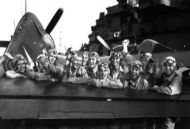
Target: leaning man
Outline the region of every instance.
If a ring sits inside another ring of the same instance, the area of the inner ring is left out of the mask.
[[[176,61],[174,57],[169,56],[165,58],[163,62],[163,72],[160,79],[158,80],[156,85],[153,86],[153,90],[158,91],[156,92],[162,93],[168,95],[173,95],[180,94],[181,90],[182,82],[181,76],[180,76],[175,72],[176,66]],[[161,118],[155,121],[155,125],[156,129],[174,129],[175,127],[175,119],[169,118]]]
[[[180,76],[175,72],[176,66],[176,61],[174,57],[169,56],[165,58],[163,62],[163,72],[160,78],[157,82],[155,86],[154,84],[153,90],[156,90],[157,92],[169,95],[173,95],[178,94],[181,92],[182,81],[181,76]]]

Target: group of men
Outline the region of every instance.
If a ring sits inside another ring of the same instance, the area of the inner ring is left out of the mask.
[[[97,52],[77,51],[71,51],[66,54],[66,59],[61,61],[55,49],[46,50],[37,57],[34,67],[31,69],[30,64],[23,55],[17,54],[12,60],[14,67],[12,70],[4,70],[4,75],[10,78],[21,77],[37,80],[44,80],[59,81],[77,83],[85,83],[89,85],[93,85],[97,87],[118,88],[126,88],[140,90],[155,90],[162,93],[170,95],[179,94],[181,91],[181,77],[175,72],[176,68],[176,61],[174,57],[168,56],[160,63],[154,60],[151,53],[143,52],[139,52],[139,60],[135,60],[129,61],[127,58],[131,56],[128,51],[122,52],[119,51],[115,52],[111,52],[109,59],[110,63],[100,61],[100,58]],[[1,64],[2,69],[4,65]]]
[[[78,51],[74,51],[67,53],[65,62],[61,62],[57,53],[54,49],[45,51],[37,57],[35,64],[35,68],[31,69],[29,64],[24,56],[20,54],[15,55],[12,61],[14,65],[14,69],[10,70],[4,70],[4,76],[11,78],[21,77],[30,79],[39,80],[46,80],[67,82],[78,83],[82,83],[86,84],[90,86],[100,87],[115,88],[125,88],[139,90],[154,90],[160,93],[171,95],[179,94],[181,91],[181,86],[182,84],[181,77],[175,72],[176,68],[176,61],[174,57],[168,56],[160,63],[154,60],[151,53],[143,52],[139,52],[139,60],[134,60],[130,62],[126,62],[126,58],[130,55],[131,56],[128,52],[112,52],[109,59],[110,63],[100,61],[100,58],[97,52]],[[169,123],[174,125],[174,123],[169,119]],[[168,118],[165,124],[168,125]],[[3,66],[1,63],[1,69]]]

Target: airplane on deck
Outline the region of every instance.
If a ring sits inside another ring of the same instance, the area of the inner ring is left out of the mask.
[[[21,54],[26,57],[27,60],[28,58],[28,61],[32,61],[35,62],[38,55],[41,54],[43,49],[50,49],[55,48],[55,44],[53,39],[50,34],[58,22],[62,15],[63,11],[63,9],[61,8],[59,8],[51,20],[45,30],[42,25],[38,19],[34,14],[29,12],[24,15],[19,22],[11,39],[11,41],[1,41],[0,43],[0,47],[6,47],[5,53],[4,54],[11,58],[17,54]]]

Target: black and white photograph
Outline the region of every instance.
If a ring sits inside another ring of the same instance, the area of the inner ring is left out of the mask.
[[[5,0],[1,0],[0,17],[1,17],[0,24],[0,129],[190,129],[190,0]]]

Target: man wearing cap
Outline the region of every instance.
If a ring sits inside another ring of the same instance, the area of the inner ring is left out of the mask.
[[[7,73],[5,73],[8,78],[19,78],[17,77],[26,78],[30,78],[31,72],[30,74],[29,65],[26,59],[23,55],[19,54],[18,54],[14,57],[13,61],[14,65],[14,70],[9,70],[5,72]]]
[[[23,78],[34,79],[34,72],[29,69],[30,66],[29,65],[26,59],[25,57],[24,59],[24,56],[20,54],[18,54],[12,59],[13,65],[12,70],[7,70],[5,74],[8,78],[16,78],[20,77]]]
[[[62,76],[64,67],[63,64],[62,65],[58,59],[57,54],[57,50],[55,49],[49,49],[48,52],[47,56],[48,56],[49,63],[48,72],[51,76],[52,78],[52,80],[57,80],[55,81],[59,80],[62,80]]]
[[[83,58],[82,65],[86,68],[87,67],[87,63],[89,58],[89,52],[85,51],[83,51]]]
[[[98,78],[96,78],[92,79],[92,82],[91,83],[97,87],[101,87],[114,88],[123,88],[123,85],[119,79],[117,80],[113,80],[110,76],[110,70],[107,63],[103,62],[99,64],[98,67]]]
[[[82,66],[82,62],[83,56],[82,58],[82,53],[78,51],[74,51],[76,52],[73,52],[73,57],[71,61],[71,64],[66,66],[63,73],[63,81],[66,81],[76,83],[83,83],[84,80],[88,78],[88,75],[86,70],[85,67]]]
[[[47,53],[48,59],[50,64],[56,64],[56,60],[57,50],[55,49],[49,49]]]
[[[141,74],[143,71],[142,67],[142,63],[139,61],[137,60],[133,63],[132,64],[129,70],[128,76],[126,77],[126,81],[124,83],[124,88],[134,89],[139,90],[145,90],[149,89],[149,84],[147,80],[141,76]]]
[[[152,63],[153,62],[152,57],[152,54],[147,52],[142,52],[138,53],[141,55],[139,55],[140,59],[141,63],[142,61],[143,69],[145,69],[145,68],[148,64],[148,63]],[[151,61],[152,61],[152,62],[151,62]]]
[[[39,72],[47,73],[49,64],[48,56],[44,54],[40,54],[37,58],[36,63],[37,63],[38,71]]]
[[[58,68],[54,66],[55,65],[51,63],[53,62],[50,63],[50,58],[49,60],[48,54],[40,54],[37,58],[36,65],[37,63],[37,69],[38,69],[36,73],[36,71],[32,71],[28,72],[31,74],[29,74],[31,79],[38,80],[38,81],[45,80],[57,81],[62,79],[62,72],[60,68],[58,66]]]
[[[174,57],[170,56],[169,56],[165,58],[163,62],[163,72],[161,76],[157,81],[156,85],[154,85],[153,90],[156,90],[157,92],[169,95],[172,95],[179,94],[181,91],[182,80],[180,76],[175,72],[176,68],[176,61]]]
[[[142,91],[146,91],[149,90],[149,84],[147,80],[142,76],[143,69],[142,68],[142,63],[138,60],[137,60],[133,62],[129,68],[129,71],[126,77],[124,82],[123,83],[124,88],[136,90]],[[142,129],[146,128],[147,123],[147,119],[142,118],[137,120],[139,122],[135,122],[129,126],[132,126],[130,127],[135,129],[138,128],[142,128]]]
[[[40,81],[41,80],[51,80],[51,77],[49,73],[48,74],[49,65],[49,61],[47,55],[43,54],[40,54],[37,58],[36,62],[37,68],[38,69],[36,73],[36,71],[30,71],[30,78],[33,79]]]
[[[109,57],[110,62],[109,67],[110,71],[110,75],[113,80],[118,80],[125,81],[123,80],[124,78],[124,73],[122,68],[121,65],[123,58],[121,52],[112,52],[110,58]]]
[[[20,77],[25,78],[24,74],[26,71],[26,64],[27,62],[23,55],[19,54],[17,54],[14,58],[13,60],[14,64],[15,67],[14,68],[16,69],[12,70],[5,71],[7,72],[5,73],[8,78],[15,78]]]
[[[173,95],[180,94],[181,92],[182,81],[181,76],[180,76],[175,72],[176,66],[176,61],[174,57],[170,56],[169,56],[165,58],[163,62],[163,74],[162,74],[160,79],[157,82],[152,89],[160,93],[162,93],[168,95]],[[156,125],[156,129],[174,129],[175,127],[175,122],[170,118],[165,118],[161,119],[161,118],[154,124]]]
[[[68,48],[65,54],[66,58],[65,62],[65,66],[72,64],[71,63],[72,58],[73,56],[73,52],[71,47],[69,48]]]
[[[53,52],[53,50],[49,51],[48,52],[45,56],[45,54],[41,54],[37,57],[37,61],[36,61],[38,69],[38,71],[36,72],[30,72],[34,74],[30,77],[36,80],[46,80],[57,81],[62,79],[62,72],[63,70],[57,65],[56,64],[56,58]]]
[[[159,78],[161,74],[161,68],[160,70],[158,61],[153,60],[152,55],[151,53],[147,52],[139,52],[140,62],[141,60],[143,70],[144,76],[148,81],[151,86],[154,85],[156,78]]]
[[[100,58],[97,52],[90,52],[89,54],[89,58],[87,64],[87,71],[89,78],[98,78],[98,67],[100,60]]]

